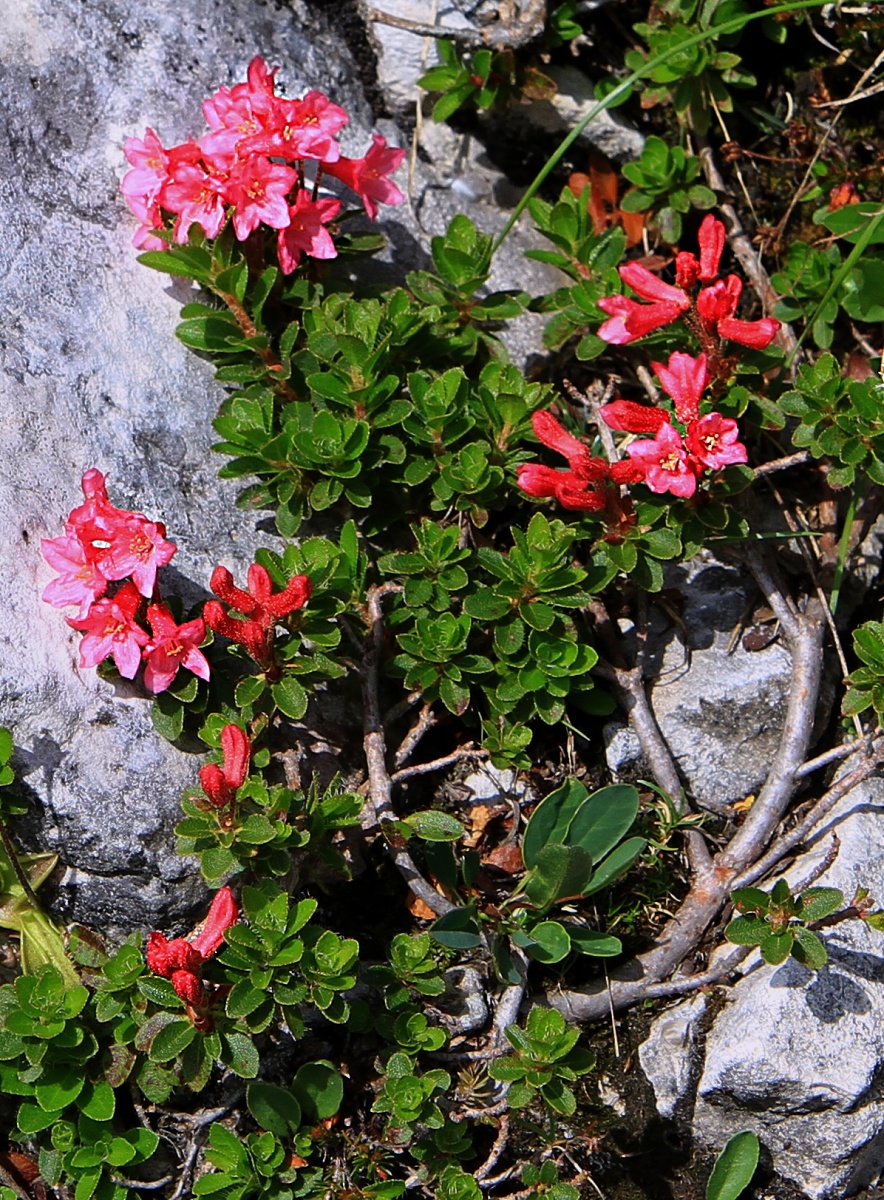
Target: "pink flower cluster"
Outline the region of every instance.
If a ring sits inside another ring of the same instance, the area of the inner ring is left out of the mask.
[[[154,931],[147,936],[146,959],[148,967],[153,973],[170,980],[176,993],[184,1002],[189,1017],[200,1030],[210,1031],[213,1026],[208,1013],[210,999],[201,977],[204,964],[219,948],[226,932],[239,919],[238,907],[229,887],[223,887],[215,894],[202,930],[189,941],[183,938],[167,939],[162,933]]]
[[[709,378],[705,353],[696,358],[685,353],[673,353],[667,366],[654,362],[654,369],[667,395],[674,401],[674,415],[664,408],[652,407],[621,399],[602,407],[599,413],[610,428],[635,434],[653,434],[651,438],[633,441],[625,448],[629,459],[611,464],[591,455],[586,445],[566,432],[550,412],[536,412],[531,423],[540,442],[566,457],[570,469],[563,471],[532,463],[518,467],[517,484],[526,494],[537,497],[555,497],[564,508],[599,513],[608,506],[605,483],[623,484],[643,481],[654,493],[668,493],[685,498],[693,496],[704,473],[747,461],[747,451],[739,439],[737,422],[714,411],[701,413],[701,397]]]
[[[205,623],[201,618],[178,626],[167,606],[155,599],[157,569],[169,563],[177,547],[166,539],[163,524],[149,521],[144,515],[115,507],[109,502],[104,475],[94,468],[83,474],[84,503],[70,512],[63,537],[42,540],[43,554],[50,566],[60,574],[44,590],[42,599],[55,607],[78,605],[78,616],[67,623],[84,634],[80,652],[80,667],[94,667],[111,656],[122,677],[133,679],[143,661],[145,686],[155,694],[167,689],[182,666],[204,679],[209,679],[209,664],[199,648],[205,637]],[[150,633],[136,619],[148,599],[145,613]],[[112,594],[108,594],[109,584],[122,583]]]
[[[621,278],[645,304],[622,295],[601,298],[598,305],[609,317],[597,331],[605,342],[619,345],[629,343],[682,318],[697,336],[704,351],[710,355],[719,353],[722,340],[729,340],[751,348],[762,349],[769,345],[779,330],[781,324],[770,316],[752,322],[736,319],[735,315],[743,287],[740,277],[732,274],[723,279],[717,278],[726,235],[725,226],[710,214],[704,218],[698,233],[700,256],[684,251],[676,254],[676,284],[667,284],[639,263],[629,262],[618,268]],[[692,293],[698,283],[704,285],[694,297]]]
[[[737,421],[715,412],[701,413],[700,400],[708,381],[707,356],[703,353],[696,359],[685,353],[673,353],[666,367],[659,363],[652,364],[664,390],[674,402],[676,424],[667,410],[622,400],[604,406],[599,412],[610,428],[633,433],[653,433],[653,438],[630,442],[625,451],[651,491],[687,498],[694,495],[699,480],[705,472],[748,461],[746,448],[739,440]]]
[[[276,231],[279,263],[285,274],[292,272],[304,254],[317,259],[335,258],[337,251],[327,227],[340,213],[341,203],[337,198],[317,196],[322,174],[337,178],[359,195],[370,218],[377,216],[378,204],[401,204],[404,195],[387,177],[400,166],[406,150],[387,147],[385,138],[375,133],[371,147],[361,159],[343,157],[336,139],[349,116],[317,89],[309,91],[300,99],[291,100],[275,95],[274,73],[259,56],[249,65],[247,82],[222,88],[202,104],[209,130],[200,138],[166,149],[151,128],[142,139],[128,138],[123,149],[132,169],[125,175],[120,189],[141,225],[133,241],[141,249],[164,249],[167,243],[155,234],[166,227],[166,213],[174,216],[174,239],[185,244],[191,225],[199,225],[209,239],[217,237],[231,213],[236,239],[243,241],[262,225]],[[312,184],[304,173],[308,162],[317,164]]]

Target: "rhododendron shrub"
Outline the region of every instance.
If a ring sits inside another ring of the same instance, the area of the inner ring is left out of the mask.
[[[338,254],[330,227],[342,210],[339,198],[320,194],[325,176],[341,181],[360,198],[369,217],[376,218],[379,204],[398,205],[405,197],[389,176],[400,167],[406,151],[388,146],[384,137],[376,133],[364,157],[349,158],[341,154],[338,136],[349,119],[345,111],[316,89],[295,100],[276,95],[275,73],[257,56],[248,69],[247,80],[230,88],[223,86],[202,104],[209,130],[197,139],[166,149],[152,128],[141,138],[128,138],[123,149],[132,168],[125,176],[120,187],[132,212],[141,223],[133,243],[144,250],[164,249],[169,232],[176,243],[187,243],[193,226],[199,227],[208,239],[217,239],[229,218],[238,241],[244,241],[262,228],[275,235],[279,266],[286,275],[294,271],[304,256],[328,260]]]

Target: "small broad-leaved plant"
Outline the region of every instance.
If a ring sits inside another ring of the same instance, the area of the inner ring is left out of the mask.
[[[807,925],[829,916],[844,905],[844,895],[839,889],[824,887],[810,887],[797,896],[793,896],[786,881],[780,879],[769,893],[754,887],[738,888],[730,896],[736,908],[743,914],[730,922],[725,931],[727,939],[739,945],[758,946],[766,963],[779,964],[791,955],[800,963],[816,970],[827,963],[825,943]]]

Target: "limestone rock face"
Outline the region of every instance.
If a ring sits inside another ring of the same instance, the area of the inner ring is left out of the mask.
[[[135,6],[118,1],[25,0],[4,6],[0,59],[4,100],[0,134],[0,189],[4,219],[0,237],[0,364],[0,559],[6,566],[0,578],[0,722],[13,730],[18,773],[33,802],[33,843],[55,850],[69,867],[55,911],[106,928],[176,927],[202,895],[192,863],[175,856],[172,834],[181,788],[193,783],[201,759],[170,747],[153,731],[145,698],[122,695],[77,665],[79,636],[39,596],[53,575],[42,559],[39,539],[60,536],[65,515],[82,500],[79,477],[90,466],[107,473],[112,502],[165,522],[178,551],[165,577],[192,602],[204,594],[213,566],[222,561],[241,579],[257,545],[274,544],[252,515],[234,509],[235,487],[216,478],[222,459],[211,453],[213,417],[223,395],[210,368],[173,337],[179,310],[190,288],[138,265],[131,239],[135,226],[119,194],[124,140],[151,125],[167,145],[203,131],[201,101],[220,85],[237,82],[257,52],[281,68],[278,78],[285,95],[322,87],[352,115],[344,143],[347,153],[363,153],[373,125],[348,52],[307,3],[276,6],[250,0],[233,5],[215,0],[190,5],[154,0]]]
[[[692,1129],[699,1140],[717,1150],[738,1130],[753,1129],[771,1154],[775,1171],[794,1181],[811,1200],[822,1200],[849,1195],[870,1183],[879,1174],[884,1153],[884,1104],[881,1093],[884,1033],[884,934],[851,920],[823,932],[830,961],[816,973],[790,959],[776,967],[764,965],[757,954],[747,960],[745,977],[735,985],[706,1033],[702,1052],[695,1036],[681,1044],[691,1061],[682,1071],[698,1077]],[[836,807],[813,836],[810,850],[785,877],[792,882],[805,877],[829,849],[833,832],[842,840],[837,859],[817,883],[842,889],[848,903],[859,885],[867,886],[878,900],[884,895],[884,828],[881,821],[884,781],[874,779],[854,789]],[[662,1015],[641,1052],[642,1065],[654,1085],[660,1112],[670,1116],[675,1098],[690,1104],[683,1091],[674,1096],[671,1065],[659,1051],[670,1033],[693,1025],[696,1000],[677,1005]]]

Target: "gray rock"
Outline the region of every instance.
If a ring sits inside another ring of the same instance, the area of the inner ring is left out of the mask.
[[[438,61],[433,39],[383,21],[372,21],[369,26],[376,57],[377,80],[390,111],[400,117],[413,117],[416,106],[426,94],[417,87],[417,80]],[[424,25],[437,25],[443,28],[472,28],[471,23],[452,0],[384,0],[370,7],[389,16]]]
[[[351,57],[307,3],[276,7],[252,0],[234,6],[215,0],[191,6],[156,0],[134,7],[120,1],[26,0],[5,5],[0,53],[4,100],[0,138],[0,186],[4,216],[0,245],[2,348],[0,455],[0,542],[7,569],[0,580],[4,624],[0,640],[0,721],[14,731],[17,767],[34,803],[33,842],[56,850],[72,869],[62,883],[58,909],[64,916],[119,930],[156,925],[177,933],[203,894],[192,862],[177,858],[171,842],[181,788],[193,783],[201,759],[172,748],[153,732],[146,699],[119,692],[77,665],[79,636],[66,626],[63,612],[41,604],[40,594],[53,575],[40,556],[40,538],[59,536],[65,515],[80,501],[79,478],[88,466],[108,472],[111,500],[165,522],[179,552],[167,574],[193,600],[204,594],[212,568],[221,561],[241,578],[256,546],[273,542],[250,515],[234,509],[235,485],[217,481],[210,423],[222,396],[209,368],[173,337],[179,308],[191,289],[140,267],[130,241],[135,226],[119,194],[125,138],[151,125],[169,145],[202,129],[201,100],[222,83],[235,83],[256,53],[283,65],[280,82],[287,95],[320,86],[352,115],[346,143],[352,153],[369,142],[371,119]]]
[[[620,722],[613,721],[604,725],[602,729],[606,762],[613,775],[620,781],[631,782],[642,777],[646,777],[650,770],[639,739],[632,729]]]
[[[754,584],[739,570],[702,556],[693,563],[677,568],[670,577],[679,594],[667,618],[656,608],[652,627],[651,704],[661,729],[697,801],[714,808],[747,797],[763,784],[780,736],[791,675],[791,658],[785,647],[776,642],[762,650],[749,653],[738,640],[731,646],[733,635],[755,593]]]
[[[753,1129],[772,1156],[774,1169],[794,1182],[813,1200],[849,1195],[870,1183],[880,1173],[884,1146],[884,1098],[881,1085],[884,1042],[884,935],[857,921],[849,921],[824,932],[830,962],[815,973],[790,960],[778,967],[764,965],[757,954],[747,962],[747,975],[735,985],[707,1033],[693,1119],[695,1137],[715,1150],[740,1129]],[[884,893],[884,780],[872,780],[847,795],[816,831],[810,849],[785,876],[793,883],[804,878],[829,849],[833,831],[841,840],[839,855],[817,884],[840,887],[848,902],[862,884],[880,900]],[[665,1108],[671,1087],[672,1062],[642,1052],[642,1064]],[[691,1021],[689,1006],[682,1004],[662,1015],[651,1037],[658,1045],[675,1020]]]
[[[657,1109],[661,1116],[672,1118],[681,1103],[690,1096],[692,1085],[696,1082],[697,1059],[696,1052],[702,1020],[708,1003],[702,994],[674,1006],[655,1019],[649,1037],[639,1047],[639,1058],[642,1069],[654,1088]]]
[[[579,68],[572,66],[551,66],[545,72],[556,83],[557,91],[550,100],[534,101],[522,110],[529,121],[546,132],[566,135],[587,115],[597,102],[593,83]],[[602,112],[592,119],[578,137],[577,143],[589,149],[597,149],[613,161],[619,163],[639,158],[644,146],[645,136],[613,109]]]

